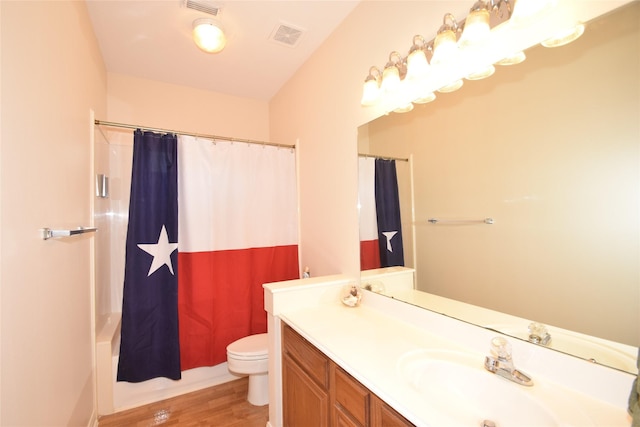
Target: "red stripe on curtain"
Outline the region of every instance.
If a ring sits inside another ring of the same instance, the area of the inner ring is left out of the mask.
[[[360,246],[361,270],[367,270],[379,268],[381,267],[380,258],[379,243],[377,239],[375,240],[360,241]]]
[[[264,294],[262,285],[266,283],[292,279],[298,277],[298,245],[290,245],[262,248],[189,253],[179,253],[178,264],[178,297],[179,329],[181,348],[181,370],[204,366],[213,366],[226,361],[226,346],[237,339],[253,334],[267,332],[267,320],[264,308]]]

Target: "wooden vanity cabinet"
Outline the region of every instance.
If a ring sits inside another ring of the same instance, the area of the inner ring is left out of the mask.
[[[360,383],[287,325],[283,324],[282,338],[283,356],[283,415],[285,427],[324,427],[328,426],[343,427],[404,427],[413,425]]]

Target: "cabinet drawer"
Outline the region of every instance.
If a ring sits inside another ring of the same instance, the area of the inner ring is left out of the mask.
[[[291,328],[285,324],[283,326],[283,353],[288,355],[299,364],[302,369],[315,381],[324,389],[328,389],[329,385],[329,362],[327,357]]]
[[[336,365],[332,365],[332,369],[336,372],[333,373],[335,392],[335,405],[344,412],[348,413],[361,426],[369,426],[370,400],[370,391],[362,385],[347,373]]]

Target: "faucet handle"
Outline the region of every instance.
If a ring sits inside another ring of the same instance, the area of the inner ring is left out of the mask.
[[[491,344],[490,351],[493,356],[499,359],[507,360],[511,360],[512,350],[511,345],[504,337],[498,336],[491,339]]]
[[[545,344],[550,340],[550,336],[545,325],[537,322],[533,322],[528,325],[529,337],[529,341],[538,344]]]

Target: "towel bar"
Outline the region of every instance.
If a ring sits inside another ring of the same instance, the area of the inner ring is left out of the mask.
[[[462,219],[458,220],[450,219],[443,219],[431,218],[427,221],[433,224],[441,223],[442,224],[467,224],[482,223],[490,225],[495,223],[493,218],[486,218],[478,220],[468,220]]]
[[[74,235],[97,231],[97,227],[78,227],[77,229],[69,230],[53,230],[49,228],[44,228],[40,230],[43,239],[47,240],[51,238],[66,237]]]

